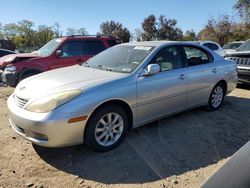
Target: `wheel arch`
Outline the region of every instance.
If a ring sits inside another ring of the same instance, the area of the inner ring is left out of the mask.
[[[124,109],[126,114],[128,118],[128,130],[132,129],[133,125],[133,113],[131,108],[128,103],[123,100],[119,99],[113,99],[106,101],[97,106],[91,114],[89,118],[88,119],[86,124],[88,124],[89,121],[95,112],[96,112],[103,107],[109,105],[116,105],[120,106]]]
[[[227,90],[227,82],[223,79],[219,81],[215,84],[217,85],[218,84],[222,84],[224,88],[224,93],[226,96]]]
[[[33,68],[26,68],[22,69],[18,74],[17,77],[17,81],[18,81],[26,74],[34,73],[37,74],[44,72],[43,71],[39,69]]]

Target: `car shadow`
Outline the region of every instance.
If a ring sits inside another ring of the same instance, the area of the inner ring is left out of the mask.
[[[241,98],[230,96],[225,99],[222,109],[214,112],[208,112],[202,108],[187,111],[177,115],[157,121],[142,127],[130,131],[122,144],[117,148],[111,151],[104,153],[93,152],[86,149],[81,145],[72,147],[49,149],[34,145],[33,146],[38,155],[46,162],[56,168],[65,172],[79,176],[81,178],[104,183],[112,184],[135,183],[142,183],[156,181],[174,175],[182,174],[191,170],[195,170],[213,164],[222,159],[229,157],[234,153],[250,139],[250,117],[249,113],[250,100],[245,98]]]
[[[248,90],[250,90],[250,84],[248,83],[238,83],[237,86],[237,88]]]

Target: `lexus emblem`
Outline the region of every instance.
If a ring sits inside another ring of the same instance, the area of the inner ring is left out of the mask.
[[[24,86],[20,88],[20,91],[22,91],[26,88]]]

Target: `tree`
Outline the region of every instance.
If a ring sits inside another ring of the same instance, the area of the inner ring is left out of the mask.
[[[67,28],[66,35],[71,36],[72,35],[76,35],[77,32],[76,29],[71,27],[72,28]]]
[[[54,31],[55,37],[63,36],[62,35],[62,31],[60,29],[61,27],[59,23],[57,22],[55,22],[52,27],[53,29],[53,33]]]
[[[103,35],[108,36],[112,36],[117,38],[123,41],[124,42],[129,42],[130,40],[130,34],[129,30],[120,23],[112,20],[111,21],[103,22],[100,26],[100,34]]]
[[[142,27],[143,31],[141,35],[142,40],[150,41],[151,40],[181,40],[183,36],[183,34],[182,30],[177,27],[176,28],[177,22],[177,20],[173,19],[167,19],[165,15],[160,15],[157,22],[155,15],[151,15],[144,19],[144,20],[142,23]]]
[[[230,37],[232,37],[232,24],[233,24],[228,15],[222,15],[218,20],[212,19],[208,20],[208,21],[204,29],[202,29],[200,33],[198,35],[200,40],[209,40],[217,42],[221,45],[227,44],[229,40],[230,42]]]
[[[157,32],[156,24],[157,25],[156,21],[156,17],[154,15],[150,15],[146,18],[145,18],[141,25],[142,25],[143,32],[142,35],[142,40],[148,41],[153,40],[157,39],[156,38]]]
[[[250,24],[250,0],[237,0],[236,5],[235,3],[234,7],[238,12],[240,16],[244,21],[246,23]]]
[[[34,23],[28,20],[23,20],[18,22],[18,25],[17,29],[20,34],[21,35],[23,36],[25,40],[26,46],[32,46],[32,41],[33,41],[32,39],[34,35],[34,30],[32,28],[34,25]]]
[[[143,30],[141,28],[137,28],[136,30],[135,28],[134,39],[137,41],[142,41],[142,36]]]
[[[194,30],[190,29],[192,30],[187,30],[184,36],[183,35],[183,40],[186,41],[194,41],[198,40],[198,39]]]
[[[160,17],[158,19],[158,29],[156,35],[157,33],[157,39],[160,40],[181,40],[183,36],[183,34],[182,30],[176,27],[177,21],[178,20],[172,19],[167,19],[165,15],[160,15]]]
[[[2,30],[3,30],[4,35],[7,39],[11,39],[17,35],[18,35],[18,28],[17,24],[13,23],[8,23],[10,24],[6,24],[4,25]]]
[[[77,28],[76,34],[81,35],[88,35],[88,33],[86,29],[84,28],[79,28],[78,30]]]
[[[34,42],[34,46],[37,48],[39,48],[45,44],[52,39],[55,33],[54,32],[52,27],[49,27],[45,25],[39,25],[36,32],[35,31]]]
[[[3,39],[4,37],[3,28],[2,23],[0,23],[0,39]]]

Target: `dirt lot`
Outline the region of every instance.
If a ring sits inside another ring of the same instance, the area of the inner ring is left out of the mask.
[[[221,109],[216,112],[208,112],[202,108],[191,110],[172,117],[161,120],[131,131],[121,146],[116,149],[106,153],[97,153],[89,151],[81,146],[77,146],[65,148],[51,149],[44,148],[33,145],[20,137],[9,127],[6,105],[6,99],[13,90],[12,88],[0,87],[0,187],[116,187],[198,187],[230,157],[235,152],[250,139],[250,87],[242,86],[227,96]]]

